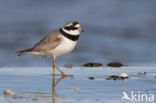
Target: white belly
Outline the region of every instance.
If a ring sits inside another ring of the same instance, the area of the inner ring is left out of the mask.
[[[62,42],[54,49],[44,52],[30,52],[27,54],[33,54],[37,56],[38,57],[55,57],[56,58],[60,56],[64,55],[72,51],[77,43],[77,41],[73,41],[68,39],[65,37],[63,37],[62,40]]]
[[[77,43],[77,41],[73,41],[68,39],[65,37],[63,37],[61,44],[54,49],[49,51],[48,50],[48,54],[50,54],[52,56],[58,57],[66,54],[72,51]]]

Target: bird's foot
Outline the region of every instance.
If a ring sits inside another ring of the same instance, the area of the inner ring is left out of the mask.
[[[63,77],[69,77],[71,76],[65,73],[61,73]]]

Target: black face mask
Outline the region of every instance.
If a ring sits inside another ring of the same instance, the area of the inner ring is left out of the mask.
[[[76,30],[77,28],[73,26],[68,26],[70,27],[65,27],[63,28],[69,31],[72,30]]]

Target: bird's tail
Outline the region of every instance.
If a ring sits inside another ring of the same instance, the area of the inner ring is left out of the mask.
[[[34,49],[32,48],[24,50],[21,51],[17,51],[16,53],[16,56],[19,56],[24,55],[32,51]]]

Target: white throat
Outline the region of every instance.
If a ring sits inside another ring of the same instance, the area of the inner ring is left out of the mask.
[[[81,33],[77,30],[69,30],[71,31],[65,30],[63,27],[62,29],[63,31],[69,34],[74,35],[79,35]]]

